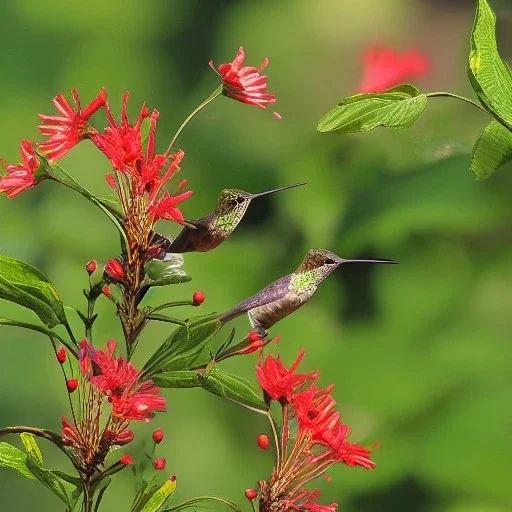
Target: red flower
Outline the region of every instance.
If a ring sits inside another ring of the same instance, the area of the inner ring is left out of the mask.
[[[320,440],[325,429],[332,418],[333,410],[336,404],[330,393],[334,389],[332,385],[324,389],[317,389],[314,383],[309,388],[302,392],[293,396],[292,401],[300,430],[307,430],[311,432],[313,439]],[[340,415],[337,415],[337,421]]]
[[[413,49],[400,54],[391,48],[370,47],[363,55],[364,74],[361,83],[358,88],[358,93],[375,93],[384,91],[401,83],[405,80],[411,78],[424,75],[429,71],[430,64],[427,58],[417,50]]]
[[[43,123],[37,127],[43,135],[49,137],[47,141],[39,144],[38,148],[51,160],[56,160],[62,157],[73,147],[90,134],[89,129],[88,120],[96,111],[105,106],[106,102],[106,92],[103,87],[96,97],[82,110],[79,96],[77,89],[72,89],[72,93],[75,105],[73,108],[62,94],[58,94],[53,100],[53,104],[63,116],[49,116],[40,114],[39,117]]]
[[[253,67],[242,67],[245,59],[244,47],[240,47],[234,60],[230,63],[221,64],[218,69],[218,73],[221,77],[223,81],[223,94],[231,98],[244,103],[262,108],[266,108],[266,104],[271,104],[276,102],[276,96],[266,92],[267,84],[267,77],[259,73],[268,66],[268,58],[264,59],[262,64],[259,68]],[[212,60],[209,65],[216,71]],[[278,113],[276,117],[280,118]]]
[[[21,141],[20,150],[23,163],[16,165],[8,165],[6,168],[8,175],[0,178],[0,192],[6,193],[7,197],[12,198],[26,189],[37,185],[41,179],[37,179],[35,174],[41,165],[34,150],[33,143],[26,139]]]
[[[304,351],[302,348],[297,358],[288,370],[283,364],[280,359],[269,356],[263,361],[259,360],[256,367],[256,374],[261,387],[269,397],[275,400],[286,399],[286,401],[291,402],[293,393],[300,387],[306,383],[315,380],[318,376],[318,372],[303,374],[294,374],[294,373],[304,356]]]
[[[118,125],[111,112],[108,102],[105,103],[105,109],[109,125],[102,133],[93,133],[89,136],[94,143],[107,157],[116,171],[120,171],[135,175],[139,175],[138,164],[143,159],[142,139],[140,129],[143,120],[149,117],[156,123],[159,113],[155,109],[151,114],[144,104],[134,125],[130,125],[127,112],[127,103],[129,96],[129,92],[125,92],[123,99],[121,121]]]
[[[306,501],[306,502],[302,504],[302,509],[305,510],[312,512],[334,512],[338,509],[338,504],[334,503],[333,503],[329,505],[321,505],[316,503],[312,501]]]
[[[109,260],[105,266],[105,272],[113,279],[118,281],[122,281],[124,279],[125,275],[124,267],[122,265],[118,260],[113,258]]]
[[[112,406],[112,416],[126,420],[142,420],[149,421],[156,411],[165,411],[165,398],[159,395],[159,388],[155,387],[151,380],[139,382],[140,374],[131,363],[121,357],[115,358],[113,354],[117,343],[113,340],[108,341],[106,350],[96,350],[86,339],[80,343],[80,365],[82,373],[89,378],[91,384],[107,397]]]
[[[161,200],[156,204],[150,206],[149,211],[155,219],[155,221],[161,218],[169,220],[173,220],[179,223],[184,223],[184,218],[180,209],[175,206],[191,197],[193,193],[192,191],[188,191],[173,197],[167,192]]]

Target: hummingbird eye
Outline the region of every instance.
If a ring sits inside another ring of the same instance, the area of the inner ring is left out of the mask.
[[[332,259],[330,258],[325,260],[325,264],[330,265],[337,263]]]
[[[236,198],[236,202],[239,204],[242,204],[245,200],[245,198],[241,196],[239,196]]]

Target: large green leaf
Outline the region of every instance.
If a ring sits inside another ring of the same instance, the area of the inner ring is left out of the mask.
[[[173,254],[170,260],[163,261],[154,259],[149,261],[145,266],[144,270],[149,282],[149,286],[161,286],[184,283],[189,281],[192,279],[182,270],[183,260],[181,254]]]
[[[210,339],[216,335],[222,326],[215,313],[207,316],[188,320],[186,324],[174,330],[170,337],[162,344],[144,366],[144,370],[146,375],[151,377],[159,372],[164,371],[188,370],[193,361],[198,357]]]
[[[367,131],[380,126],[395,128],[405,128],[411,126],[418,118],[426,107],[427,101],[427,96],[411,85],[404,84],[382,93],[360,94],[345,98],[319,121],[317,130],[321,132],[331,132],[350,133]]]
[[[166,502],[174,493],[176,489],[176,480],[169,479],[157,490],[152,495],[141,510],[141,512],[156,512],[164,506]]]
[[[498,52],[495,32],[496,16],[486,0],[478,0],[475,19],[470,41],[470,49],[468,74],[473,87],[484,107],[508,127],[512,128],[512,75],[508,66],[501,58]]]
[[[201,381],[203,388],[212,393],[221,397],[235,402],[257,412],[264,413],[268,412],[268,407],[263,398],[262,393],[255,390],[252,385],[245,380],[235,375],[223,371],[215,367],[201,377]]]
[[[197,371],[189,370],[182,370],[180,371],[172,371],[159,373],[153,377],[153,380],[156,385],[165,388],[185,388],[202,387],[200,376]]]
[[[492,121],[484,130],[475,144],[471,161],[471,169],[477,180],[485,179],[491,175],[502,165],[512,158],[512,133],[500,123],[496,121]]]
[[[0,466],[5,467],[9,467],[16,470],[29,479],[34,479],[35,477],[27,466],[27,455],[16,447],[4,442],[0,442]]]
[[[19,304],[34,311],[42,321],[50,328],[62,323],[66,323],[66,319],[63,304],[57,291],[42,272],[31,266],[16,259],[4,256],[0,256],[0,298]]]

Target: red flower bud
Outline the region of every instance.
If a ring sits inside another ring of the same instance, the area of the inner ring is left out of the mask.
[[[79,382],[77,378],[71,378],[66,381],[66,385],[69,393],[72,393],[78,388]]]
[[[200,291],[196,291],[193,295],[193,301],[195,306],[198,306],[202,304],[205,300],[205,295],[204,293]]]
[[[124,267],[122,265],[117,259],[111,258],[105,266],[105,272],[113,279],[118,281],[122,281],[124,279],[125,275]]]
[[[251,341],[254,342],[261,340],[261,338],[260,334],[256,331],[250,331],[248,334],[247,338]]]
[[[121,446],[125,445],[133,441],[134,439],[134,433],[132,430],[126,429],[118,434],[115,439],[115,444]]]
[[[89,273],[89,275],[93,273],[97,268],[97,262],[94,260],[90,260],[86,265],[85,267],[87,272]]]
[[[264,450],[268,449],[269,445],[269,439],[267,435],[263,434],[262,434],[258,436],[257,441],[258,446],[263,450]]]
[[[106,297],[111,298],[112,298],[112,294],[108,285],[104,285],[102,289],[102,292]]]
[[[188,182],[185,178],[184,180],[183,180],[179,183],[178,188],[180,188],[180,189],[186,186]]]
[[[255,499],[258,495],[258,492],[254,489],[248,489],[245,491],[245,495],[247,499],[251,501]]]
[[[120,458],[119,462],[124,465],[131,465],[133,462],[133,457],[127,453]]]
[[[158,470],[162,470],[165,468],[166,464],[166,459],[164,458],[159,458],[155,459],[153,464],[155,469]]]
[[[169,480],[172,482],[175,482],[176,480],[176,476],[174,475],[172,476],[171,476]]]
[[[263,340],[259,339],[242,349],[241,349],[235,353],[238,355],[245,355],[250,354],[264,347],[266,343]]]
[[[60,364],[64,364],[67,358],[67,356],[66,351],[64,347],[62,347],[57,350],[56,355],[57,359]]]
[[[115,191],[117,192],[117,184],[115,178],[112,174],[107,174],[106,177],[107,184]]]
[[[164,433],[162,429],[156,429],[153,433],[152,437],[155,443],[159,444],[164,438]]]

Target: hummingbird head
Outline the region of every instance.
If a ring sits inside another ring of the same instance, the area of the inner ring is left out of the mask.
[[[388,263],[393,264],[398,262],[391,260],[378,260],[356,259],[344,259],[329,251],[321,249],[311,249],[306,255],[296,272],[312,272],[318,276],[318,281],[322,281],[324,279],[339,266],[344,263]]]

